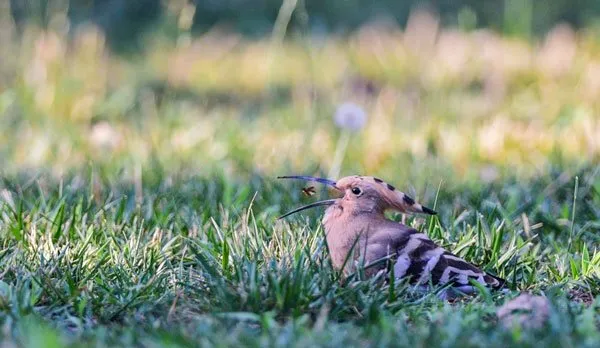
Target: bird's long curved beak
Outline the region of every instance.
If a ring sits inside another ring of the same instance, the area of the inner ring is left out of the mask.
[[[331,205],[335,203],[337,199],[328,199],[330,200],[325,200],[312,203],[305,206],[300,207],[289,212],[277,218],[279,220],[284,218],[295,213],[311,208],[319,206],[327,206]]]
[[[321,183],[329,186],[339,191],[341,189],[337,187],[335,181],[323,178],[314,177],[310,176],[299,176],[293,175],[291,176],[279,176],[276,178],[281,179],[297,179],[301,180],[310,181]]]

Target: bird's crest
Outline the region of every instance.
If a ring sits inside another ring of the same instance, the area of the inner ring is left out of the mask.
[[[345,191],[354,187],[369,187],[376,191],[381,199],[387,204],[388,208],[403,213],[423,213],[433,215],[438,214],[433,210],[423,206],[406,194],[398,190],[392,185],[376,177],[355,175],[342,178],[336,182],[336,186]]]

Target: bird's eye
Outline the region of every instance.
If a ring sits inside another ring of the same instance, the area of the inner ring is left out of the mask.
[[[356,195],[360,195],[362,192],[362,190],[358,187],[353,187],[351,190],[352,193]]]

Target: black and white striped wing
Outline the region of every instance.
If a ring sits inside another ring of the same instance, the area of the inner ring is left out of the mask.
[[[464,292],[470,292],[474,290],[471,284],[472,279],[490,288],[501,289],[506,281],[488,274],[477,267],[440,247],[432,241],[424,234],[412,229],[405,234],[406,238],[397,247],[397,258],[394,264],[394,274],[396,278],[410,277],[410,281],[418,285],[444,285],[450,283],[454,287]]]

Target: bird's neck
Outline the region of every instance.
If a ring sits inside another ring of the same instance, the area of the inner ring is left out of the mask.
[[[341,269],[346,261],[346,268],[351,267],[353,260],[351,259],[346,260],[351,251],[357,255],[364,246],[364,242],[373,231],[371,227],[373,221],[386,218],[384,216],[373,212],[369,213],[357,213],[348,211],[341,205],[334,204],[327,209],[322,221],[326,234],[326,238],[334,268]]]

